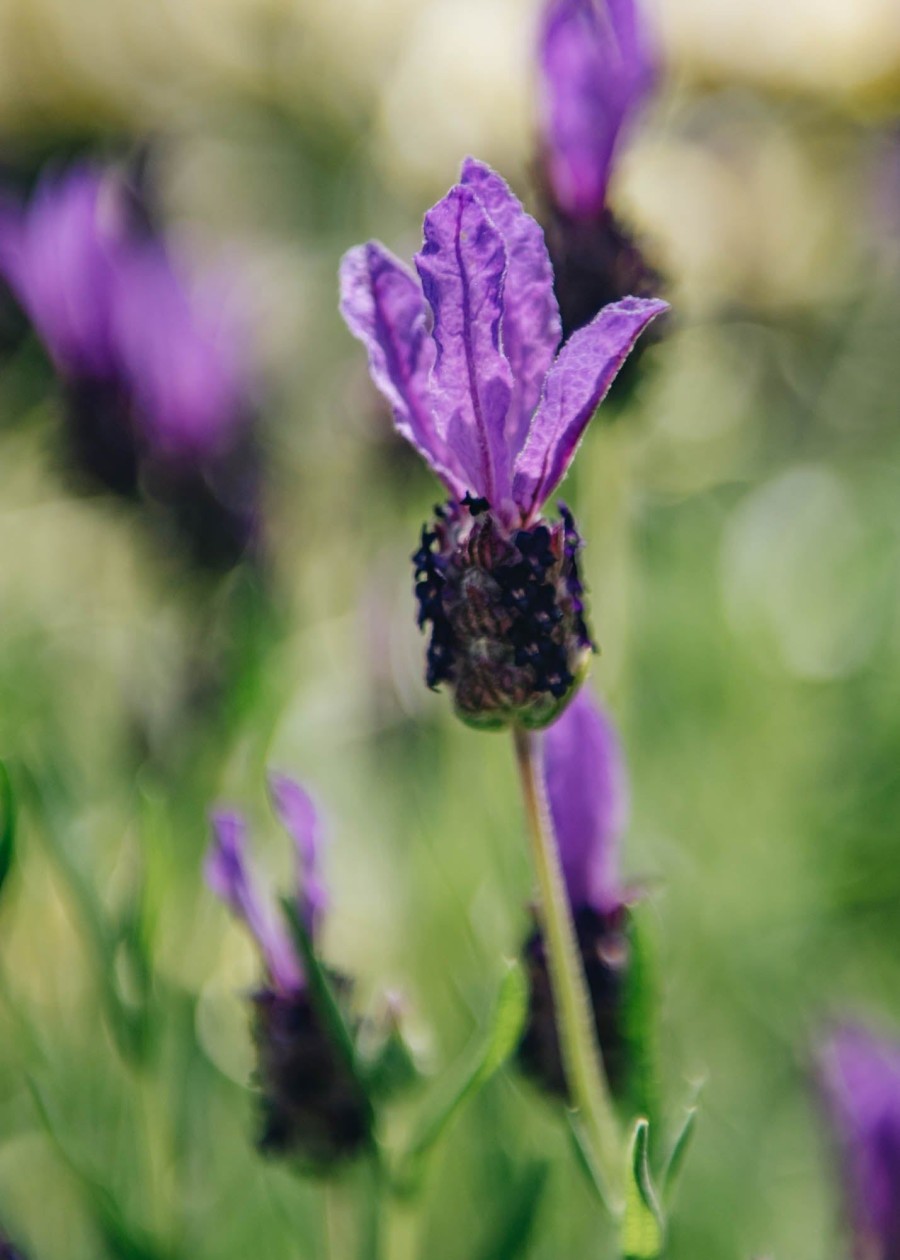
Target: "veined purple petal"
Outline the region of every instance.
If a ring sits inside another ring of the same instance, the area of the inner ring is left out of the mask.
[[[351,332],[367,347],[371,379],[390,404],[398,432],[414,446],[455,498],[465,493],[466,482],[454,454],[437,430],[429,401],[429,379],[436,349],[427,327],[426,308],[421,286],[405,266],[377,241],[353,248],[343,258],[340,270],[341,312]]]
[[[560,316],[553,285],[553,271],[541,227],[524,209],[502,178],[484,163],[468,157],[462,167],[461,182],[475,192],[504,240],[508,264],[503,288],[502,349],[512,371],[512,395],[506,423],[505,440],[510,457],[514,459],[524,444],[532,414],[538,402],[544,378],[554,359],[561,336]]]
[[[328,904],[328,894],[319,869],[322,841],[321,823],[312,799],[300,784],[288,776],[274,772],[268,777],[272,803],[279,820],[294,841],[298,863],[299,887],[298,900],[310,934],[314,935],[319,921]]]
[[[546,379],[542,397],[534,416],[526,443],[515,464],[513,482],[513,500],[528,515],[540,508],[566,473],[587,425],[640,334],[653,318],[667,309],[667,303],[661,300],[629,297],[604,307],[590,324],[574,333],[562,348]]]
[[[603,914],[614,910],[624,901],[619,869],[619,844],[628,815],[628,790],[626,770],[620,743],[611,721],[583,687],[556,722],[545,732],[543,745],[545,783],[569,900],[574,910],[587,906]]]
[[[260,947],[272,982],[276,988],[286,991],[299,988],[303,983],[302,970],[283,925],[273,914],[272,908],[257,887],[246,858],[246,824],[241,815],[233,811],[217,810],[211,816],[213,839],[206,857],[204,873],[208,886],[248,928]]]
[[[75,167],[64,175],[45,178],[26,209],[14,209],[7,205],[0,217],[0,271],[24,309],[60,372],[106,378],[113,370],[110,324],[111,285],[115,267],[124,243],[124,214],[113,182],[91,167]]]
[[[823,1084],[844,1165],[847,1201],[856,1235],[857,1254],[879,1260],[896,1260],[900,1255],[900,1044],[875,1036],[861,1026],[847,1025],[840,1027],[828,1040],[822,1060]]]
[[[551,0],[545,10],[539,37],[539,58],[541,74],[541,122],[545,159],[555,200],[563,211],[576,218],[592,218],[603,209],[614,152],[624,126],[653,87],[656,76],[656,60],[644,30],[635,0]]]
[[[136,402],[136,420],[153,449],[172,458],[208,457],[228,449],[246,416],[237,333],[228,323],[226,308],[201,289],[190,291],[164,247],[156,242],[134,246],[116,269],[113,309],[113,333],[119,366]]]
[[[424,245],[415,262],[434,317],[433,336],[438,350],[431,380],[431,406],[448,446],[457,453],[469,489],[499,510],[510,498],[510,469],[505,439],[506,419],[512,395],[512,373],[501,347],[501,325],[504,312],[504,278],[507,266],[507,253],[503,239],[473,189],[458,184],[424,216]]]

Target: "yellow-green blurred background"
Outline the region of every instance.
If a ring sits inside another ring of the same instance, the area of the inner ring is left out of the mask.
[[[254,952],[201,884],[208,804],[228,800],[251,812],[261,864],[287,881],[290,855],[265,806],[264,767],[281,767],[308,782],[327,813],[332,904],[324,952],[358,980],[362,1007],[386,988],[403,990],[424,1061],[436,1072],[456,1059],[483,1024],[504,965],[524,934],[531,879],[508,741],[465,730],[424,686],[408,559],[438,488],[392,435],[336,310],[336,265],[346,247],[375,235],[406,257],[418,246],[422,211],[450,185],[466,152],[492,162],[528,201],[534,130],[534,4],[493,0],[0,0],[0,162],[13,168],[89,145],[114,155],[145,139],[170,229],[198,261],[226,260],[250,310],[267,460],[266,517],[274,574],[267,602],[244,573],[201,579],[163,548],[139,513],[101,495],[74,495],[59,470],[59,407],[36,343],[27,340],[0,365],[0,756],[57,792],[56,841],[117,916],[141,887],[162,1023],[150,1068],[124,1065],[106,1027],[91,937],[34,809],[23,804],[18,862],[0,902],[0,1223],[38,1260],[350,1257],[352,1184],[328,1193],[260,1160],[252,1148],[251,1058],[244,997],[257,977]],[[668,339],[644,355],[645,377],[629,406],[594,422],[566,492],[580,519],[599,655],[592,680],[621,725],[633,779],[626,871],[646,883],[661,989],[660,1054],[670,1121],[702,1080],[701,1118],[672,1224],[671,1257],[841,1257],[837,1185],[808,1073],[820,1021],[845,1009],[900,1026],[900,602],[900,335],[900,12],[894,0],[662,0],[654,9],[666,78],[615,173],[612,198],[669,276],[676,319]],[[398,1239],[396,1260],[600,1257],[611,1253],[554,1112],[510,1074],[494,1081],[453,1129],[431,1175],[415,1238]],[[527,1250],[504,1251],[504,1229],[542,1183]],[[117,1246],[103,1230],[105,1194],[128,1221],[132,1239]]]

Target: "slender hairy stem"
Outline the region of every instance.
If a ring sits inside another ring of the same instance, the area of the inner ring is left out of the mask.
[[[622,1208],[622,1185],[625,1165],[624,1146],[613,1109],[591,1017],[589,999],[545,793],[537,739],[534,733],[516,726],[513,733],[540,894],[539,913],[544,936],[564,1070],[572,1102],[580,1114],[610,1211],[617,1216]]]

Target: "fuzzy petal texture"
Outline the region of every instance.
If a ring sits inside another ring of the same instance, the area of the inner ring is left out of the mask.
[[[512,371],[513,390],[506,423],[505,440],[510,457],[514,459],[524,444],[531,418],[540,397],[543,381],[554,359],[561,337],[560,313],[554,290],[553,272],[542,229],[533,217],[527,214],[504,180],[487,165],[468,157],[462,167],[461,182],[476,194],[505,242],[508,263],[503,294],[502,349]]]
[[[574,333],[562,348],[547,376],[541,401],[534,416],[525,446],[516,462],[513,483],[513,500],[529,516],[540,508],[567,472],[587,425],[640,334],[653,318],[669,308],[663,300],[630,298],[605,306],[590,324]]]
[[[208,886],[248,928],[260,947],[273,985],[278,990],[288,992],[303,987],[302,969],[283,926],[273,913],[272,907],[256,885],[246,857],[247,837],[246,823],[240,814],[232,811],[218,810],[211,815],[213,839],[206,857],[204,873]]]
[[[594,217],[604,208],[609,177],[617,144],[627,123],[653,88],[657,75],[656,60],[634,0],[552,0],[545,9],[539,36],[541,102],[540,117],[546,167],[555,200],[565,213],[579,220]]]
[[[113,276],[124,246],[124,215],[114,182],[92,167],[75,167],[64,175],[46,177],[25,209],[6,205],[0,213],[0,273],[23,307],[60,373],[104,379],[113,374],[114,360],[110,325]]]
[[[457,455],[469,490],[500,510],[510,499],[510,470],[505,433],[513,386],[511,368],[501,348],[501,327],[504,314],[504,279],[507,267],[507,253],[503,238],[472,189],[458,184],[424,216],[424,247],[415,260],[427,300],[433,311],[433,335],[437,351],[431,382],[431,407],[448,445]]]
[[[843,1025],[831,1035],[822,1058],[822,1078],[827,1102],[843,1159],[846,1197],[855,1233],[856,1254],[875,1260],[900,1260],[900,1044],[880,1038],[858,1025]]]
[[[543,737],[545,783],[569,900],[574,911],[587,906],[600,913],[611,913],[624,901],[619,868],[619,849],[628,814],[628,783],[623,753],[613,724],[586,690],[582,689]]]
[[[238,428],[246,418],[237,331],[228,321],[228,307],[212,289],[190,288],[161,243],[136,244],[116,270],[112,321],[116,354],[122,374],[135,401],[136,420],[150,446],[159,454],[188,461],[213,456],[230,448]]]
[[[400,260],[376,240],[347,251],[341,262],[341,313],[351,333],[363,343],[369,353],[369,372],[374,383],[390,404],[397,430],[414,447],[455,498],[461,498],[468,485],[457,458],[435,426],[429,395],[429,383],[436,350],[429,331],[425,302],[421,286]]]
[[[299,889],[298,902],[310,935],[314,936],[321,918],[328,905],[327,889],[321,877],[322,826],[313,799],[298,782],[284,774],[272,773],[269,777],[269,788],[274,810],[279,820],[294,842],[297,856]]]

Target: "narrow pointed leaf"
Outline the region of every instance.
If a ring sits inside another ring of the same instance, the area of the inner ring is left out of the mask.
[[[649,1123],[644,1119],[639,1119],[635,1124],[630,1144],[628,1172],[626,1183],[626,1199],[621,1238],[621,1251],[625,1260],[656,1260],[662,1253],[664,1237],[661,1209],[651,1178],[648,1155],[649,1137]]]
[[[0,892],[9,875],[14,861],[16,843],[17,823],[16,801],[11,780],[6,765],[0,761]]]
[[[668,1160],[663,1179],[663,1196],[667,1205],[671,1203],[691,1140],[695,1129],[698,1110],[697,1106],[692,1106],[687,1111],[681,1128],[676,1137]]]

